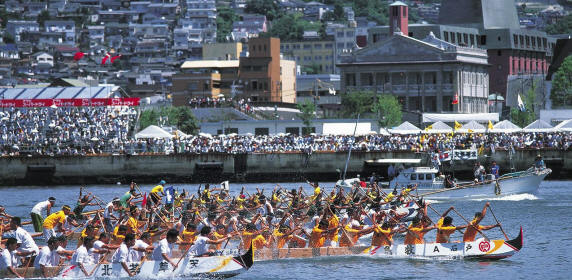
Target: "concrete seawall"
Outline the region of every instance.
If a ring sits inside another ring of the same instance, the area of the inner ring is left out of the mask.
[[[132,180],[141,183],[153,183],[163,178],[172,183],[198,182],[219,182],[224,180],[253,182],[260,181],[276,182],[281,181],[297,181],[307,178],[314,180],[335,180],[339,176],[336,169],[343,170],[348,153],[314,153],[309,155],[304,153],[284,153],[280,154],[248,154],[238,155],[218,154],[184,155],[90,156],[24,157],[0,157],[0,185],[8,186],[15,185],[43,185],[109,183],[121,182],[126,183]],[[420,154],[409,152],[371,152],[353,151],[348,167],[348,176],[359,174],[367,177],[373,172],[384,175],[387,167],[371,166],[365,161],[384,158],[421,158]],[[539,150],[517,150],[511,163],[507,151],[498,151],[478,157],[487,169],[494,159],[501,167],[501,173],[509,172],[512,165],[518,171],[530,167]],[[572,179],[572,151],[550,150],[543,150],[542,154],[546,163],[554,172],[547,179]],[[453,166],[444,165],[445,171],[454,171],[457,178],[471,178],[473,161],[456,161]]]

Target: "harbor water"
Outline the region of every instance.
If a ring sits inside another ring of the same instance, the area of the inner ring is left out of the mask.
[[[233,279],[422,279],[449,279],[453,278],[468,279],[570,279],[570,262],[572,243],[572,226],[570,218],[572,211],[572,181],[543,181],[537,194],[524,194],[490,199],[492,209],[510,238],[516,237],[521,225],[524,232],[524,248],[512,257],[504,260],[487,262],[463,260],[429,259],[406,260],[402,259],[377,259],[366,257],[325,257],[310,259],[257,262],[251,270]],[[64,204],[74,205],[79,193],[79,186],[43,187],[16,187],[0,187],[0,204],[5,206],[8,213],[29,220],[29,213],[34,204],[53,196],[57,198],[56,208],[58,209]],[[433,206],[438,212],[442,212],[452,205],[465,217],[470,219],[475,212],[482,210],[485,200],[433,202]],[[129,189],[128,184],[122,185],[87,185],[85,191],[92,192],[105,201],[121,195]],[[267,192],[272,190],[276,184],[231,184],[231,194],[237,194],[242,186],[250,193],[256,192],[256,187]],[[179,190],[186,189],[192,193],[196,192],[198,184],[178,184],[173,186]],[[502,239],[504,234],[496,227],[485,234],[492,239]],[[312,189],[305,183],[286,183],[278,185],[288,189],[303,186],[308,192]],[[489,210],[481,225],[487,225],[496,223]],[[466,223],[452,211],[453,224],[460,225]],[[323,183],[323,189],[329,192],[333,187],[333,183]],[[425,240],[432,241],[435,237],[434,231],[427,234]],[[430,210],[430,216],[434,221],[439,217],[436,213]],[[450,240],[458,240],[462,237],[456,232]],[[143,191],[149,192],[152,185],[142,186]],[[31,226],[26,226],[27,230],[32,231]]]

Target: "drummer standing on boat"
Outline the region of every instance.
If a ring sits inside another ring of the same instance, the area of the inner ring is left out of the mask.
[[[497,164],[496,161],[492,161],[492,164],[490,170],[492,175],[493,174],[495,177],[495,179],[498,179],[499,178],[499,174],[500,168]]]
[[[44,219],[42,215],[42,212],[46,211],[46,217],[50,215],[51,211],[51,209],[55,204],[56,199],[53,197],[49,197],[48,200],[37,203],[32,209],[30,213],[35,232],[42,232],[42,226],[44,222]]]

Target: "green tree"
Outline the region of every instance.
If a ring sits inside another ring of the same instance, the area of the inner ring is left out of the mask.
[[[303,15],[300,13],[290,13],[281,16],[273,21],[270,29],[268,33],[262,35],[263,37],[267,36],[278,37],[283,41],[296,40],[302,40],[304,31],[320,31],[322,26],[322,22],[310,22],[303,19]]]
[[[372,110],[377,115],[378,124],[382,127],[391,127],[399,125],[402,121],[402,116],[401,105],[396,97],[392,95],[384,94],[379,96],[377,102],[373,105]]]
[[[176,126],[180,130],[185,133],[190,134],[195,134],[198,130],[199,126],[197,120],[193,114],[190,108],[186,107],[164,107],[158,110],[154,109],[150,110],[146,110],[141,113],[140,120],[140,127],[144,128],[150,125],[158,125],[160,120],[161,119],[165,121],[165,124]]]
[[[567,106],[572,105],[572,56],[567,56],[569,57],[565,58],[561,65],[554,75],[552,85],[550,97],[554,107],[563,106]]]
[[[276,18],[277,18],[283,14],[278,5],[276,1],[272,0],[249,0],[246,5],[245,12],[248,13],[253,13],[265,15],[270,22]]]
[[[536,118],[535,108],[536,96],[536,86],[532,85],[534,86],[523,96],[522,96],[525,107],[525,111],[524,112],[516,108],[512,108],[510,114],[511,112],[511,121],[518,126],[523,127],[533,122]]]
[[[350,92],[342,95],[341,98],[342,109],[342,113],[344,117],[355,117],[359,114],[367,112],[372,112],[372,105],[374,100],[374,96],[373,92],[369,91],[357,91],[353,92]]]
[[[297,107],[301,112],[298,116],[303,122],[304,126],[309,128],[311,125],[312,120],[315,119],[316,105],[310,101],[306,101],[306,102],[298,104],[297,103]]]
[[[572,14],[570,14],[560,19],[555,23],[547,26],[545,27],[545,31],[549,34],[568,34],[572,33]]]
[[[230,9],[229,7],[222,6],[216,9],[218,14],[216,21],[217,25],[217,42],[227,42],[226,38],[231,34],[233,27],[233,23],[239,20],[239,16],[236,13],[234,9]]]

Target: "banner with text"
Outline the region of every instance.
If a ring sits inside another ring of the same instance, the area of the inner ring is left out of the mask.
[[[50,107],[55,105],[57,107],[86,107],[93,106],[91,107],[102,106],[139,106],[140,98],[94,98],[90,99],[86,98],[87,99],[0,99],[0,107]]]

